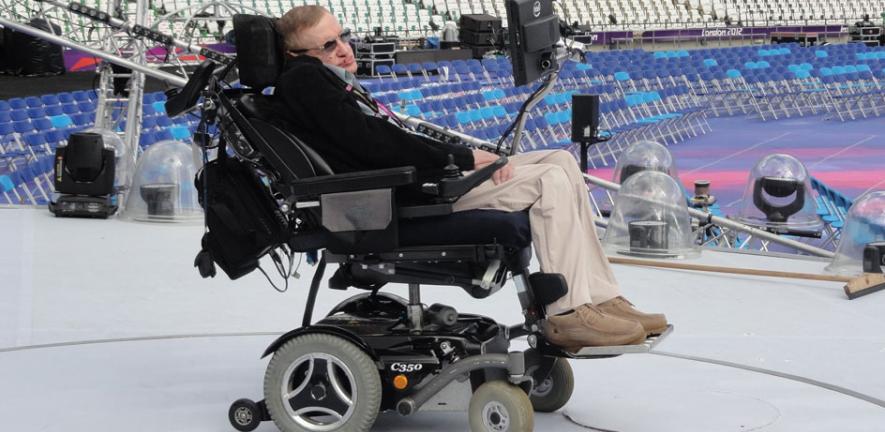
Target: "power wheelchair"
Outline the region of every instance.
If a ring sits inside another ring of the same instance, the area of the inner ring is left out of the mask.
[[[276,256],[276,248],[303,253],[322,252],[309,291],[301,327],[280,336],[263,353],[271,357],[264,380],[264,399],[258,402],[240,398],[229,409],[229,420],[240,431],[254,430],[261,421],[273,420],[282,431],[369,430],[380,411],[394,410],[406,417],[420,410],[468,410],[471,430],[522,431],[533,429],[533,411],[556,411],[568,402],[575,384],[567,358],[595,358],[649,350],[654,340],[638,346],[589,348],[573,354],[546,343],[540,329],[545,306],[565,294],[568,287],[560,274],[529,273],[531,235],[527,213],[484,210],[453,212],[451,204],[506,163],[506,158],[464,177],[452,166],[449,175],[436,183],[420,185],[427,202],[399,206],[395,197],[399,189],[416,182],[412,166],[336,175],[310,146],[273,124],[274,100],[260,91],[276,82],[282,59],[272,21],[263,17],[239,15],[233,20],[238,49],[237,61],[216,72],[214,63],[206,61],[195,70],[186,86],[166,103],[171,117],[201,105],[202,115],[195,141],[205,147],[217,146],[217,159],[206,162],[195,183],[207,214],[208,231],[196,263],[204,277],[214,276],[214,261],[234,280],[254,269],[262,255]],[[488,297],[500,289],[512,275],[525,320],[513,326],[502,325],[487,317],[457,312],[450,306],[421,304],[420,284],[459,286],[476,299]],[[224,164],[237,166],[247,186],[231,186],[233,198],[267,210],[254,224],[240,229],[244,244],[227,247],[223,244],[236,216],[217,209],[219,197],[206,185],[235,171]],[[369,290],[339,303],[323,319],[313,322],[314,304],[327,263],[339,264],[328,285],[333,289],[361,288]],[[226,88],[220,81],[237,63],[240,83],[250,90]],[[408,299],[379,290],[386,283],[408,284]],[[509,352],[511,339],[526,336],[529,349]],[[213,145],[207,133],[209,125],[217,125],[219,138]]]

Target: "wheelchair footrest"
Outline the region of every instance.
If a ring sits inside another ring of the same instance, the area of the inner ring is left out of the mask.
[[[672,323],[659,335],[648,337],[643,343],[634,345],[603,346],[589,347],[585,347],[574,353],[562,350],[556,350],[556,356],[579,359],[609,357],[623,354],[646,353],[652,350],[658,343],[669,335],[673,329]]]

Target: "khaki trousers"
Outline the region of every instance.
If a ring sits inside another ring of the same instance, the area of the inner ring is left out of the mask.
[[[620,295],[618,286],[597,235],[585,181],[573,156],[563,150],[535,151],[509,157],[514,167],[513,178],[497,186],[490,180],[483,183],[459,199],[455,204],[455,211],[478,209],[493,209],[509,211],[520,211],[528,208],[535,251],[543,272],[563,274],[568,283],[569,291],[565,296],[547,307],[547,314],[560,313],[586,303],[598,304]]]

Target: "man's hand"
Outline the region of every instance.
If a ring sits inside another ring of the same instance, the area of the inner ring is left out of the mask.
[[[499,156],[493,153],[482,150],[473,150],[474,164],[474,171],[488,165],[498,160]],[[512,178],[514,170],[513,165],[508,161],[505,165],[493,173],[492,177],[492,181],[497,185],[507,181]]]

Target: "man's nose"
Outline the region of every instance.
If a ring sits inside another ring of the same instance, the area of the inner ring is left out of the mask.
[[[340,39],[339,39],[337,40],[336,41],[337,45],[336,52],[338,56],[344,56],[348,55],[349,43]]]

